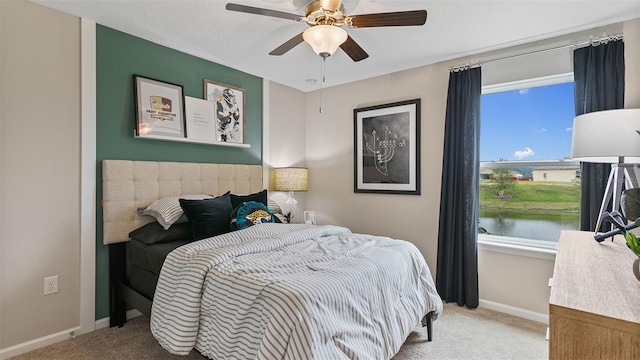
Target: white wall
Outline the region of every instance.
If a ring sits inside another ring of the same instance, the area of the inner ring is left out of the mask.
[[[263,165],[268,173],[269,183],[269,197],[280,205],[284,214],[290,210],[294,216],[292,222],[297,223],[303,222],[303,212],[306,208],[306,193],[302,192],[293,193],[298,203],[295,207],[290,207],[285,203],[288,197],[287,193],[273,191],[273,173],[269,170],[276,167],[306,167],[305,152],[305,146],[306,142],[305,133],[306,124],[305,119],[305,93],[287,86],[265,80],[268,94],[268,118],[264,122],[269,124],[264,134],[265,148],[263,152]],[[314,188],[311,180],[310,189]]]
[[[0,239],[2,246],[0,265],[1,292],[0,305],[0,350],[8,347],[78,326],[80,322],[80,91],[80,19],[25,1],[0,1],[1,66],[0,71],[1,78],[0,169]],[[59,275],[59,293],[43,296],[44,277]]]
[[[548,304],[550,293],[547,280],[552,277],[554,264],[553,260],[544,259],[485,250],[480,250],[478,254],[479,278],[479,292],[481,300],[501,305],[493,309],[506,312],[502,305],[524,310],[524,314],[516,311],[516,315],[527,317],[529,312],[536,313],[531,319],[542,321],[542,314],[548,314]]]
[[[442,63],[356,82],[307,94],[307,147],[306,151],[312,186],[307,197],[308,208],[316,211],[319,224],[334,224],[345,225],[355,232],[389,236],[410,241],[421,250],[434,276],[436,267],[437,237],[444,122],[449,65]],[[354,160],[353,109],[415,98],[421,98],[421,190],[422,196],[354,193]],[[317,112],[321,94],[324,113]]]

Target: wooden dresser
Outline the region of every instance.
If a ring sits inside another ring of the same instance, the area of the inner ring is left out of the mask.
[[[632,265],[635,255],[627,248],[623,236],[617,235],[612,243],[610,238],[599,244],[593,238],[593,233],[576,231],[562,231],[558,246],[554,269],[549,306],[549,359],[640,359],[640,282],[635,277],[632,271]]]

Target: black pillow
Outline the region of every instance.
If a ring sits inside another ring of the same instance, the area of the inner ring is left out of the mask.
[[[230,231],[230,226],[231,214],[233,207],[231,206],[230,195],[227,193],[219,197],[211,199],[195,200],[180,199],[180,204],[182,208],[193,228],[193,236],[194,240],[198,240],[226,233]]]
[[[267,194],[267,190],[265,189],[261,191],[256,193],[246,195],[242,195],[230,194],[231,200],[232,209],[234,209],[243,204],[242,203],[251,201],[260,202],[266,206],[268,205]]]
[[[129,233],[129,237],[132,239],[138,240],[148,245],[151,245],[157,243],[163,243],[178,240],[184,240],[193,239],[193,235],[192,224],[185,222],[186,223],[173,224],[169,229],[165,230],[162,225],[154,221],[142,226],[135,230]]]

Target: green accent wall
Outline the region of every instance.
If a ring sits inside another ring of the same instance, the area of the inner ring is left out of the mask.
[[[258,77],[150,42],[97,24],[96,29],[97,113],[96,128],[97,182],[96,186],[97,204],[101,204],[102,192],[102,159],[114,159],[251,164],[262,165],[262,79]],[[251,148],[242,148],[142,139],[134,138],[135,121],[134,74],[183,86],[184,95],[203,99],[204,78],[245,89],[245,143],[251,144]],[[96,320],[109,317],[109,305],[108,248],[102,242],[102,208],[98,207],[96,214]]]

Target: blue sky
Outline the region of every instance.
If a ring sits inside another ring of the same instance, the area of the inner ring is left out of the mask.
[[[482,95],[481,124],[480,161],[496,161],[501,158],[509,160],[552,160],[570,156],[573,117],[575,116],[573,93],[573,82],[527,89]]]

